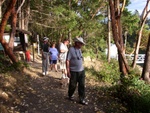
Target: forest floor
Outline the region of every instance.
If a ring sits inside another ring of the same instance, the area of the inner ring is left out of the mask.
[[[128,113],[127,109],[126,104],[122,103],[118,98],[116,98],[110,94],[106,93],[105,90],[106,84],[99,82],[95,81],[92,77],[86,77],[86,100],[88,101],[88,105],[82,105],[78,103],[78,95],[77,88],[74,95],[75,99],[76,100],[72,101],[68,100],[67,92],[68,90],[68,86],[62,85],[61,74],[61,72],[49,71],[49,74],[45,76],[42,76],[41,71],[42,71],[41,62],[41,58],[37,57],[34,62],[30,62],[29,64],[29,68],[25,68],[22,72],[12,72],[5,74],[0,74],[0,113]]]

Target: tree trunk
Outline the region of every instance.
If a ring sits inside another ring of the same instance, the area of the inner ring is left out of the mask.
[[[2,6],[0,4],[0,21],[1,23],[2,13]]]
[[[30,0],[26,0],[26,8],[25,13],[26,11],[25,16],[25,30],[29,31],[28,30],[29,19],[30,13]]]
[[[120,4],[119,0],[114,0],[114,2],[111,0],[109,0],[110,11],[111,15],[112,29],[113,37],[118,50],[118,56],[120,71],[124,77],[127,73],[128,75],[129,69],[128,63],[125,56],[124,47],[123,39],[122,35],[121,20],[120,22],[121,18],[121,13],[119,7],[119,2]]]
[[[141,15],[140,22],[140,27],[139,25],[140,29],[137,36],[138,36],[138,38],[136,44],[134,55],[133,64],[132,62],[132,66],[134,69],[136,65],[136,61],[138,56],[140,45],[141,40],[142,36],[142,32],[145,24],[146,18],[147,20],[148,15],[150,12],[150,10],[148,10],[148,6],[150,2],[150,0],[147,0],[146,6],[145,6]]]
[[[110,8],[109,7],[107,8],[108,12],[108,39],[107,43],[108,47],[107,58],[108,62],[110,62],[110,48],[111,44],[110,46],[111,42],[111,27],[110,14]]]
[[[23,5],[25,1],[26,0],[23,0],[20,6],[18,6],[17,12],[15,6],[12,11],[12,17],[11,30],[10,36],[9,45],[10,49],[12,49],[13,51],[14,45],[14,39],[16,32],[17,19],[17,15],[18,13],[21,9],[21,8]]]
[[[149,83],[150,83],[150,36],[149,34],[149,39],[147,47],[145,59],[142,73],[142,79]]]
[[[16,0],[11,0],[6,10],[6,11],[3,16],[0,27],[0,41],[6,53],[14,64],[15,62],[16,64],[17,60],[14,54],[13,55],[13,51],[9,48],[8,43],[6,43],[6,42],[3,38],[5,27],[7,23],[8,18],[9,18],[13,8],[14,8],[15,4],[16,4]]]
[[[24,28],[22,26],[22,9],[20,7],[20,10],[18,12],[18,19],[19,23],[18,21],[19,25],[19,29],[20,29]],[[19,0],[18,2],[19,6],[21,3]]]
[[[9,45],[10,48],[13,52],[14,44],[14,39],[16,31],[16,25],[17,19],[17,15],[15,7],[14,7],[12,11],[12,17],[11,30],[10,36]]]
[[[118,51],[118,53],[119,59],[118,57],[119,62],[120,72],[122,72],[122,75],[124,75],[128,74],[128,71],[125,66],[124,61],[125,60],[122,56],[122,53],[125,57],[125,50],[123,40],[122,31],[120,18],[117,19],[117,20],[119,36],[118,39],[119,37],[118,41],[122,49],[122,51]]]
[[[133,64],[132,62],[132,67],[135,68],[136,64],[136,60],[137,60],[140,46],[142,35],[142,33],[144,25],[143,24],[143,28],[142,26],[140,30],[138,33],[138,38],[136,44],[134,55]]]
[[[25,1],[26,0],[18,0],[18,7],[17,14],[19,14],[19,29],[25,29],[25,11],[23,11],[22,6],[24,5]],[[27,2],[28,2],[28,1],[27,0]]]

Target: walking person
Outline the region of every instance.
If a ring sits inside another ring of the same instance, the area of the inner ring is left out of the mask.
[[[60,62],[60,68],[62,71],[62,78],[67,78],[66,64],[66,60],[68,49],[68,47],[67,47],[69,44],[69,39],[64,39],[63,43],[60,44],[60,49],[59,47],[60,51],[60,56],[59,54]]]
[[[50,68],[51,70],[55,69],[56,73],[58,71],[57,68],[57,62],[59,53],[55,46],[56,46],[56,45],[53,41],[52,46],[49,50],[50,56]]]
[[[85,100],[85,73],[83,65],[83,59],[81,49],[81,47],[86,43],[84,42],[82,37],[78,37],[80,38],[75,38],[75,43],[73,47],[70,47],[69,51],[68,52],[66,63],[67,69],[67,74],[70,79],[69,84],[68,95],[70,100],[74,99],[73,98],[73,95],[75,91],[77,84],[78,82],[78,89],[79,99],[79,103],[83,105],[87,105],[88,104]]]
[[[48,42],[49,38],[45,37],[43,39],[42,49],[41,47],[42,61],[42,73],[43,75],[47,75],[48,74],[48,70],[49,58],[49,46]]]

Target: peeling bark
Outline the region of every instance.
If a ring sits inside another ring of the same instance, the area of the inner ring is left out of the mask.
[[[138,57],[139,49],[142,37],[142,32],[145,24],[146,18],[147,20],[148,15],[150,12],[150,10],[148,10],[148,5],[150,2],[150,0],[147,0],[146,6],[145,7],[142,13],[140,20],[140,29],[137,35],[138,38],[137,39],[135,50],[134,55],[133,64],[132,62],[132,66],[134,69],[136,65],[136,61]]]
[[[3,38],[3,36],[6,24],[7,24],[8,18],[9,18],[12,11],[15,5],[17,0],[11,0],[6,10],[6,11],[3,16],[0,26],[0,41],[5,51],[5,52],[9,57],[14,64],[15,62],[16,64],[17,60],[14,54],[13,55],[13,51],[9,48],[8,43],[6,43],[6,42]]]
[[[123,39],[122,34],[121,20],[121,12],[119,6],[120,1],[118,0],[113,0],[115,1],[109,0],[109,3],[111,15],[112,29],[113,37],[118,50],[118,54],[119,64],[120,71],[124,76],[128,74],[129,70],[128,62],[127,61],[125,56],[124,47]]]
[[[150,37],[149,35],[149,39],[147,47],[145,59],[142,73],[142,79],[149,83],[150,83]]]

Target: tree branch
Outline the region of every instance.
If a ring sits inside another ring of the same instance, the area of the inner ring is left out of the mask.
[[[150,0],[147,0],[146,6],[144,8],[141,15],[140,20],[141,22],[145,17],[146,12],[147,14],[148,8],[148,7]]]
[[[41,26],[48,28],[52,28],[61,29],[66,27],[53,27],[43,24],[37,22],[34,24]],[[30,23],[32,23],[31,21]]]
[[[0,7],[5,1],[5,0],[1,0],[0,3]]]
[[[32,10],[30,11],[35,12],[41,14],[48,16],[50,16],[50,14],[45,14],[47,13],[40,12],[37,10]]]
[[[121,10],[122,13],[125,7],[126,1],[127,0],[124,0],[123,3]]]
[[[17,15],[21,9],[21,8],[25,2],[25,0],[23,0],[17,11]]]

